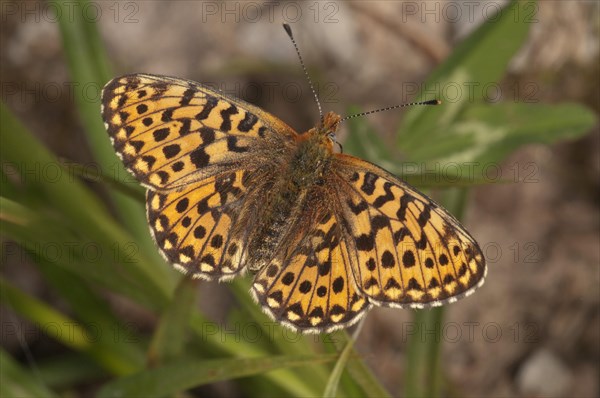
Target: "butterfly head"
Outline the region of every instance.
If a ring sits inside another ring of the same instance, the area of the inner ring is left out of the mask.
[[[340,123],[341,117],[333,112],[329,112],[324,117],[319,126],[311,129],[305,134],[303,135],[306,140],[310,140],[314,143],[327,148],[330,153],[333,152],[333,148],[334,144],[338,144],[336,138],[336,133]]]
[[[320,127],[319,128],[319,132],[325,136],[329,136],[333,133],[334,137],[339,125],[341,118],[339,115],[335,113],[330,111],[324,117]]]

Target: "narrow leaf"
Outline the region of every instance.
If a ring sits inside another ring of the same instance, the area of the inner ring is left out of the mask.
[[[264,373],[287,367],[308,366],[333,361],[336,356],[281,356],[257,358],[215,359],[211,360],[197,359],[184,359],[155,369],[147,370],[131,376],[118,379],[105,385],[98,394],[98,398],[125,397],[131,396],[156,397],[171,396],[181,391],[206,384]]]

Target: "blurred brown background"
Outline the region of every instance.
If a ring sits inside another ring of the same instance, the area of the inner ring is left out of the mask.
[[[465,223],[483,247],[490,266],[486,283],[474,296],[448,307],[442,362],[452,385],[465,396],[598,396],[600,347],[599,206],[600,143],[597,127],[581,140],[550,147],[535,145],[523,148],[500,165],[504,177],[512,179],[516,174],[527,182],[473,188]],[[275,3],[151,1],[145,2],[99,2],[89,11],[90,18],[97,18],[116,75],[133,72],[165,74],[210,83],[233,95],[243,97],[280,117],[301,132],[314,125],[319,116],[291,45],[281,26],[285,15],[292,26],[311,75],[317,83],[324,107],[345,114],[347,104],[355,104],[366,110],[409,101],[414,88],[484,19],[483,3],[474,2],[472,16],[464,2],[404,2],[400,1]],[[2,10],[0,69],[3,101],[56,155],[84,164],[92,161],[69,91],[73,86],[62,50],[60,33],[46,2],[27,2],[27,7],[41,11],[36,15],[12,15]],[[599,62],[599,2],[589,1],[539,1],[527,43],[511,63],[505,79],[501,82],[503,101],[580,102],[599,112],[600,67]],[[376,309],[367,317],[358,348],[390,391],[401,391],[407,336],[412,332],[410,311]],[[218,319],[235,304],[223,284],[202,283],[202,305]],[[42,297],[47,294],[42,280],[28,264],[8,264],[9,276]],[[372,116],[369,120],[390,142],[401,113],[394,111]],[[143,324],[154,320],[132,308],[131,317]],[[99,100],[97,87],[89,87],[90,100]],[[2,343],[15,349],[19,342],[6,340]]]

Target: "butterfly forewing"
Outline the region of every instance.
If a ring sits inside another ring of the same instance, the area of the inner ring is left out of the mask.
[[[469,294],[484,281],[485,263],[481,250],[475,241],[453,216],[430,199],[383,169],[357,158],[345,155],[336,155],[337,159],[330,183],[336,185],[339,209],[345,221],[344,225],[350,238],[348,248],[358,260],[351,264],[360,291],[374,303],[392,306],[419,307],[441,305]]]
[[[129,171],[148,188],[166,190],[179,188],[212,175],[262,161],[272,155],[273,151],[289,147],[296,133],[276,118],[272,118],[271,123],[265,120],[263,111],[239,100],[233,100],[195,82],[153,75],[135,74],[114,79],[105,86],[102,97],[102,115],[114,147]]]

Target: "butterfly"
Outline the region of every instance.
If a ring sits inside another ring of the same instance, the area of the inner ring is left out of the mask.
[[[454,217],[432,200],[382,168],[359,158],[334,151],[335,134],[341,118],[333,112],[326,114],[319,126],[299,134],[281,120],[254,105],[226,96],[195,81],[147,74],[132,74],[113,79],[103,88],[101,113],[114,148],[124,165],[146,189],[147,217],[151,233],[163,257],[177,269],[195,278],[224,281],[249,271],[254,274],[251,294],[270,317],[284,325],[301,332],[328,332],[355,324],[373,305],[406,308],[421,308],[451,303],[470,294],[483,283],[486,270],[484,255],[476,242]]]

